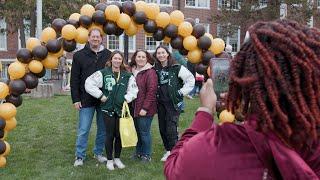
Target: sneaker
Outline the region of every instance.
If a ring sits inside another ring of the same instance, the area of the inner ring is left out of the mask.
[[[151,157],[146,155],[142,155],[141,157],[141,161],[145,163],[150,162],[151,162]]]
[[[136,160],[137,160],[141,159],[141,155],[134,153],[131,157],[131,159]]]
[[[102,155],[98,155],[94,154],[94,158],[99,162],[102,163],[107,162],[108,159]]]
[[[107,160],[107,164],[106,165],[107,169],[112,170],[114,170],[114,164],[113,160]]]
[[[161,161],[165,162],[170,154],[170,151],[167,151],[163,156],[161,159]]]
[[[126,168],[125,167],[125,165],[121,162],[120,158],[115,158],[114,161],[114,165],[118,167],[120,169]]]
[[[76,157],[76,159],[74,163],[74,167],[81,166],[83,166],[83,159],[79,157]]]

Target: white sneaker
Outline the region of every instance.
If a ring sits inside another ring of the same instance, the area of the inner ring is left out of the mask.
[[[125,167],[125,165],[121,162],[120,158],[115,158],[114,161],[114,165],[118,167],[120,169],[126,168]]]
[[[74,163],[74,167],[81,166],[83,166],[83,159],[79,157],[76,157],[76,159]]]
[[[167,151],[163,156],[161,159],[161,161],[165,162],[170,154],[170,151]]]
[[[99,162],[102,163],[107,162],[108,159],[102,155],[98,155],[94,154],[94,158]]]
[[[114,164],[113,160],[107,160],[107,164],[106,165],[107,169],[112,170],[114,170]]]

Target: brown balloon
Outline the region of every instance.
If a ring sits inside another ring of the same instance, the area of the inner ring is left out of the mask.
[[[196,65],[195,69],[198,74],[204,75],[206,73],[208,66],[201,63],[200,63]]]
[[[196,37],[197,39],[204,35],[206,31],[204,26],[201,24],[197,24],[193,26],[193,30],[192,35]]]
[[[57,33],[61,33],[61,31],[63,27],[64,26],[68,23],[63,19],[59,18],[56,19],[54,19],[52,23],[52,27]]]
[[[198,43],[197,44],[199,48],[205,50],[209,49],[212,43],[210,38],[207,36],[204,35],[202,36],[198,39]]]
[[[179,49],[179,53],[185,56],[188,54],[188,50],[187,50],[183,47]]]
[[[84,15],[83,15],[82,16],[81,15],[79,19],[79,23],[82,27],[86,28],[89,28],[92,23],[92,18],[88,16]]]
[[[118,36],[122,35],[124,31],[124,30],[117,26],[116,25],[116,30],[115,35]]]
[[[157,31],[157,25],[155,21],[151,20],[147,20],[147,21],[144,25],[144,30],[148,33],[153,33]]]
[[[27,73],[22,79],[25,83],[27,88],[29,89],[33,89],[37,87],[38,85],[38,76],[37,78],[34,74],[30,73]]]
[[[195,24],[195,20],[191,18],[187,18],[183,21],[189,22],[193,27]]]
[[[6,145],[3,140],[0,140],[0,155],[2,155],[6,150]]]
[[[48,51],[46,47],[41,45],[39,46],[37,46],[33,48],[32,53],[35,59],[40,61],[46,58],[48,54]]]
[[[153,37],[156,41],[160,41],[164,39],[165,35],[164,34],[164,30],[162,28],[158,28],[156,32],[154,34],[153,32]]]
[[[178,27],[176,25],[170,24],[164,29],[164,33],[166,37],[167,36],[171,38],[174,38],[178,36]]]
[[[136,7],[134,3],[131,1],[127,1],[122,4],[122,8],[123,12],[129,15],[129,16],[133,16],[134,15],[136,11]]]
[[[12,95],[8,95],[6,98],[6,102],[12,103],[15,107],[18,107],[22,105],[22,102],[23,100],[21,95],[17,96],[10,94]]]
[[[203,53],[202,58],[202,64],[207,65],[209,65],[211,58],[214,58],[215,56],[211,51],[207,51]]]
[[[107,21],[105,17],[105,15],[104,11],[98,10],[94,12],[92,16],[92,21],[97,24],[102,25],[104,25]]]
[[[103,3],[99,3],[95,6],[95,10],[99,10],[104,12],[107,6],[107,4]]]
[[[183,48],[183,38],[181,36],[177,36],[176,38],[171,39],[171,42],[170,43],[172,48],[176,49],[180,49]]]
[[[63,41],[63,45],[62,45],[64,50],[68,52],[71,52],[75,50],[76,48],[76,44],[77,44],[75,40],[69,40],[71,41],[67,40],[64,39]]]
[[[61,49],[61,47],[62,45],[60,40],[55,39],[53,40],[49,40],[46,45],[46,46],[48,50],[48,52],[54,53],[58,53]]]
[[[147,22],[147,18],[145,13],[141,11],[136,12],[133,16],[133,20],[138,24],[145,24]]]
[[[72,25],[76,28],[78,28],[80,26],[78,21],[77,21],[73,19],[69,19],[65,22],[67,22],[67,24],[71,24]]]
[[[32,59],[32,53],[30,52],[31,51],[25,48],[20,48],[17,52],[17,57],[18,61],[22,62],[20,63],[25,63],[25,64],[29,63]]]
[[[109,21],[104,25],[103,29],[106,34],[111,35],[115,34],[117,30],[117,28],[116,24],[110,21]]]
[[[46,73],[46,69],[44,67],[40,73],[31,73],[33,74],[39,78],[40,78],[44,77]]]
[[[9,89],[11,94],[18,96],[23,93],[24,93],[26,89],[26,85],[24,81],[20,79],[16,79],[18,80],[13,80],[9,82]]]
[[[0,118],[0,129],[3,130],[5,128],[6,122],[5,120]],[[0,136],[0,138],[1,138],[1,137]]]

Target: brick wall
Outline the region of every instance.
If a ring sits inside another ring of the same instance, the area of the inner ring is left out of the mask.
[[[8,33],[7,36],[7,50],[4,51],[0,50],[0,59],[12,59],[16,58],[16,54],[18,47],[18,35],[17,33],[13,33],[13,34]]]

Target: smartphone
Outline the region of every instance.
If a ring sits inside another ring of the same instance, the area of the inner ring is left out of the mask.
[[[212,58],[210,61],[210,66],[211,74],[210,76],[213,82],[214,89],[217,96],[217,99],[220,100],[220,94],[228,91],[229,85],[229,78],[230,60],[227,58]]]

